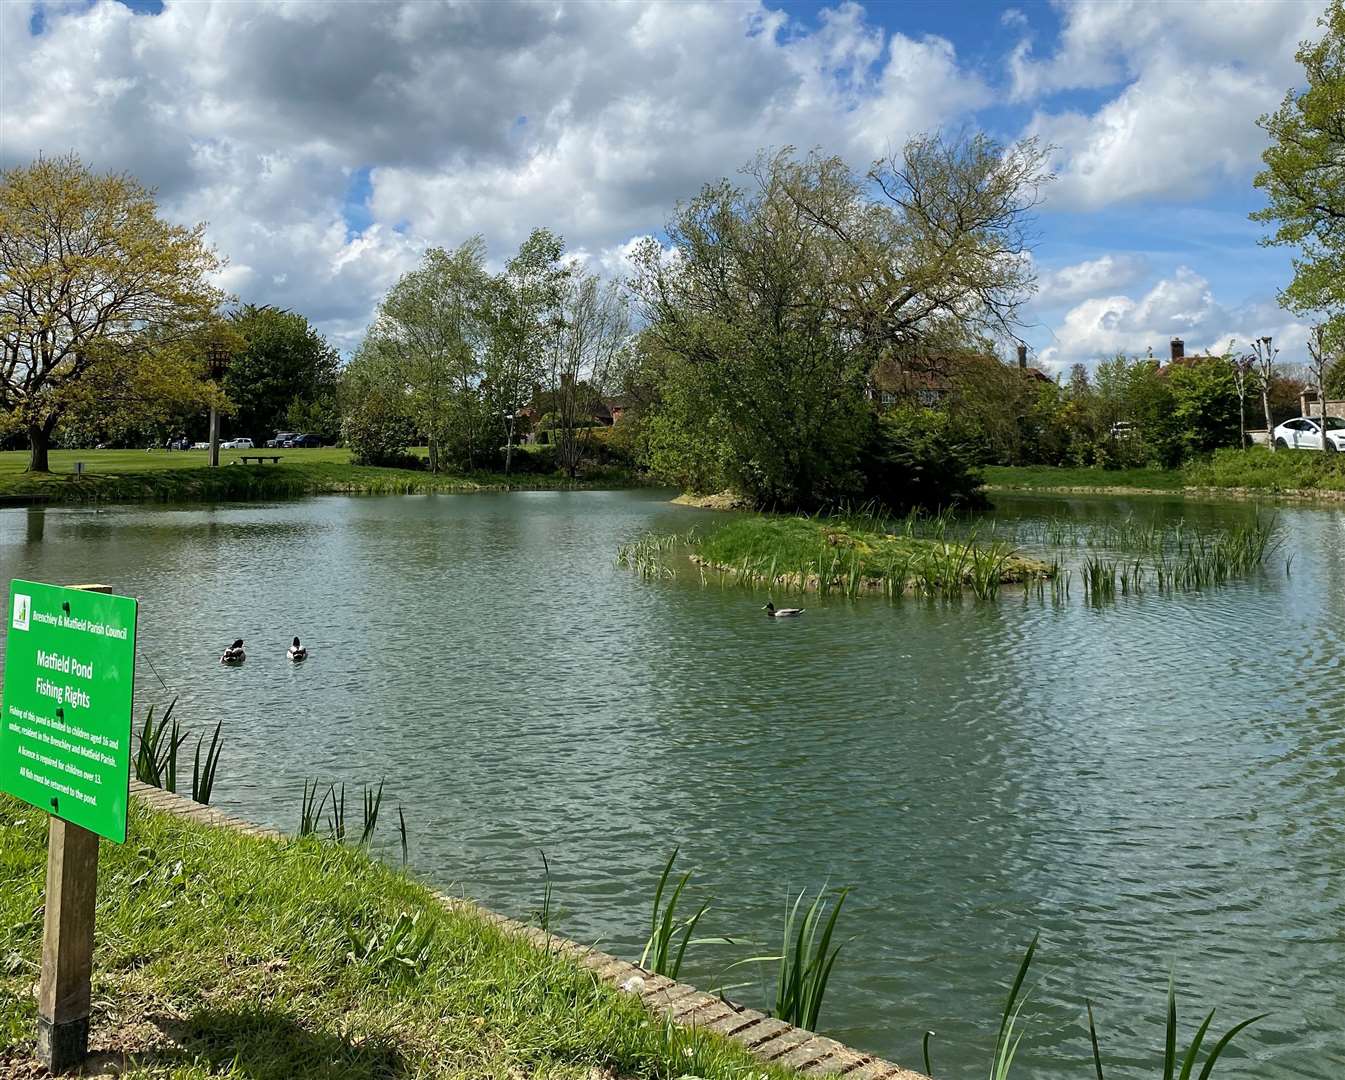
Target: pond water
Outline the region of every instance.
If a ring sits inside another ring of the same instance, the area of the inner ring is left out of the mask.
[[[223,719],[226,740],[215,804],[293,831],[305,777],[344,780],[356,805],[359,783],[386,777],[388,814],[404,807],[413,866],[425,877],[525,919],[541,902],[541,849],[553,866],[557,930],[637,960],[658,870],[676,844],[698,895],[716,898],[701,931],[760,943],[694,948],[683,978],[711,986],[734,958],[774,949],[791,889],[852,886],[840,924],[844,943],[819,1025],[834,1036],[917,1068],[928,1028],[938,1077],[984,1075],[1006,991],[1027,941],[1042,931],[1019,1075],[1050,1080],[1092,1077],[1082,1002],[1093,999],[1111,1078],[1158,1074],[1167,976],[1173,969],[1190,1036],[1200,1010],[1218,1005],[1215,1031],[1256,1012],[1271,1014],[1238,1039],[1217,1076],[1340,1078],[1345,1062],[1345,508],[1279,508],[1280,552],[1252,579],[1201,593],[1124,596],[1105,606],[1009,593],[992,604],[810,598],[804,619],[769,621],[756,594],[639,578],[614,566],[615,547],[650,528],[676,530],[718,519],[647,491],[318,499],[269,505],[0,510],[0,578],[106,582],[141,599],[140,703],[179,699],[178,715],[196,731]],[[1253,507],[1160,499],[1004,498],[998,512],[1007,521],[1186,517],[1212,527],[1245,520]],[[236,670],[216,663],[223,644],[243,636],[250,659]],[[765,997],[751,969],[734,969],[727,981],[752,981],[734,995],[757,1004]],[[307,665],[286,664],[285,645],[297,633],[312,650]]]

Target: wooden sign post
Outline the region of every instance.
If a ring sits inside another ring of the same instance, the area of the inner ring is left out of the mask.
[[[129,787],[131,719],[137,610],[134,599],[112,596],[109,587],[96,585],[67,588],[16,580],[10,586],[12,608],[6,648],[5,686],[0,711],[0,789],[50,813],[43,944],[38,999],[37,1053],[40,1060],[54,1074],[82,1065],[88,1050],[99,838],[125,842]]]

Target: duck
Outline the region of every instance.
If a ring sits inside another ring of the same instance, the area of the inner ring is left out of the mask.
[[[243,663],[246,658],[243,639],[236,639],[232,644],[225,649],[220,658],[220,663],[228,665],[237,665]]]
[[[806,609],[800,608],[775,608],[772,602],[769,601],[763,608],[770,617],[779,618],[797,617],[803,614]]]
[[[287,651],[287,656],[288,660],[294,663],[298,663],[307,659],[308,651],[305,646],[301,646],[300,637],[294,637],[291,645]]]

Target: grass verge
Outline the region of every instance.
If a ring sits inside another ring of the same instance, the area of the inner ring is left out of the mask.
[[[1016,467],[990,466],[984,469],[986,484],[992,488],[1022,490],[1181,492],[1193,489],[1223,489],[1231,493],[1326,493],[1345,492],[1345,455],[1298,451],[1281,451],[1273,453],[1261,446],[1244,450],[1230,449],[1216,451],[1210,458],[1191,463],[1180,469],[1128,469],[1114,470],[1044,466]]]
[[[101,848],[93,1048],[116,1052],[124,1078],[194,1080],[220,1076],[268,1080],[453,1076],[589,1078],[593,1070],[630,1077],[783,1078],[790,1074],[754,1063],[746,1050],[722,1038],[672,1027],[572,962],[506,933],[470,910],[445,907],[423,886],[355,849],[313,839],[280,843],[192,823],[133,804],[129,842]],[[25,1075],[35,1021],[34,993],[41,942],[47,815],[0,795],[0,1075]]]
[[[15,502],[163,501],[168,502],[217,501],[282,498],[321,494],[401,494],[495,490],[539,490],[633,486],[637,482],[627,471],[615,470],[588,474],[575,481],[557,474],[441,473],[352,465],[345,449],[280,451],[280,464],[246,465],[236,463],[240,453],[222,452],[220,469],[208,468],[205,452],[58,451],[51,454],[51,474],[26,474],[27,453],[0,453],[0,500]],[[74,472],[76,461],[85,465],[81,473]]]

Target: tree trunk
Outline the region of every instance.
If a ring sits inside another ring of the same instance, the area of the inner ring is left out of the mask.
[[[428,461],[429,469],[433,475],[439,472],[439,461],[437,440],[433,435],[427,438],[428,454]]]
[[[1245,395],[1240,388],[1239,393],[1240,427],[1240,449],[1246,450],[1247,446],[1246,425],[1246,416],[1245,418],[1246,406]]]
[[[506,452],[506,457],[504,465],[504,474],[508,476],[511,470],[513,441],[513,422],[511,418],[507,435]]]
[[[30,461],[27,471],[34,473],[50,473],[49,458],[50,435],[53,425],[49,424],[29,425],[28,434],[30,445]]]
[[[1276,451],[1274,439],[1272,417],[1268,397],[1268,391],[1262,389],[1262,399],[1267,435],[1267,444],[1269,449],[1272,453]]]

